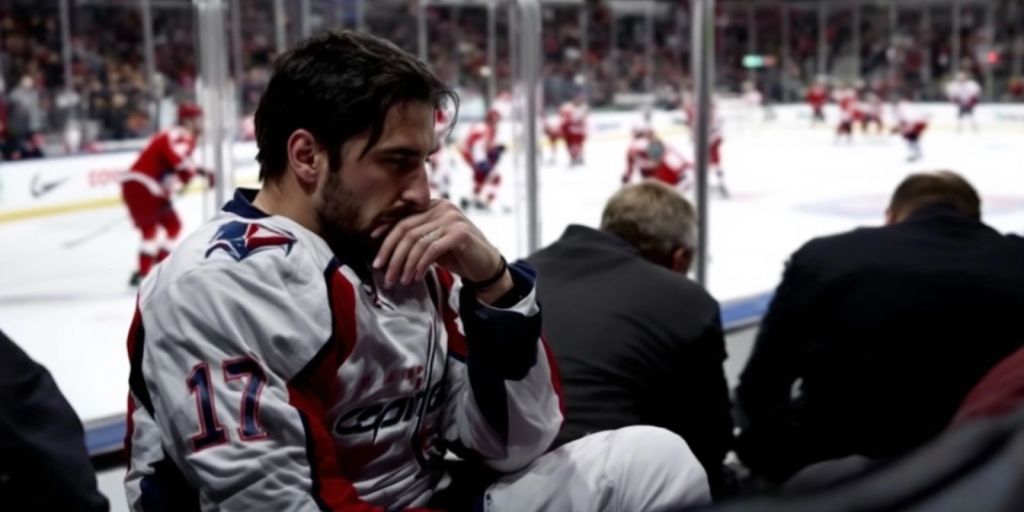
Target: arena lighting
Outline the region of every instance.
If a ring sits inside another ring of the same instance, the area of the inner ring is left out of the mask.
[[[742,62],[743,67],[749,69],[760,68],[764,67],[764,57],[760,55],[752,54],[748,54],[743,57]]]
[[[749,69],[768,68],[773,67],[777,64],[778,60],[776,56],[772,55],[748,54],[743,56],[742,63],[743,67]]]

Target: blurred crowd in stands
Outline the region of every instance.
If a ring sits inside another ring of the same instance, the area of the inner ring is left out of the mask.
[[[828,75],[833,81],[861,82],[879,90],[917,100],[942,100],[942,85],[959,66],[987,86],[985,101],[1023,100],[1024,6],[1012,0],[992,0],[992,32],[986,28],[989,17],[985,2],[961,2],[959,56],[955,55],[953,9],[947,5],[914,6],[911,1],[895,7],[866,3],[856,15],[851,7],[828,7],[823,13],[811,2],[792,3],[784,17],[779,6],[740,1],[719,1],[716,13],[716,91],[739,94],[743,80],[755,80],[768,102],[797,101],[816,75]],[[169,121],[174,102],[194,98],[198,64],[195,14],[189,0],[163,0],[151,4],[155,76],[147,77],[141,10],[136,3],[101,1],[70,1],[70,84],[65,83],[58,1],[0,0],[0,146],[4,160],[39,155],[44,146],[59,151],[90,150],[90,142],[142,138]],[[558,4],[544,6],[542,43],[544,92],[548,105],[557,105],[583,92],[594,107],[628,107],[642,103],[674,107],[688,81],[690,25],[684,2],[655,1],[650,21],[643,10],[616,2],[598,1],[588,7],[586,43],[578,7]],[[466,97],[487,96],[490,75],[495,75],[497,90],[509,90],[511,75],[506,7],[497,8],[496,70],[487,65],[487,10],[482,7],[427,7],[428,58],[442,78],[456,84]],[[237,85],[242,115],[253,111],[277,48],[274,0],[241,0],[241,63],[231,65],[242,77]],[[416,53],[418,47],[416,1],[388,0],[365,5],[362,27]],[[303,20],[300,2],[285,2],[284,45],[300,39],[303,25],[316,29],[359,26],[356,0],[312,0],[310,19]],[[765,56],[759,68],[744,67],[745,55]],[[825,16],[824,51],[819,48],[819,17]],[[853,25],[858,19],[861,27],[859,38]]]

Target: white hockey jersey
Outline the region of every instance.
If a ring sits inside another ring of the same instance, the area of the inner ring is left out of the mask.
[[[963,81],[954,81],[949,83],[946,88],[947,96],[955,103],[960,106],[972,106],[977,103],[981,94],[981,87],[977,81],[968,79]]]
[[[448,448],[505,473],[522,468],[548,449],[562,422],[560,387],[555,365],[540,335],[540,311],[534,295],[532,271],[524,264],[511,265],[516,295],[506,309],[484,305],[451,274],[436,266],[425,282],[384,290],[380,273],[364,274],[339,261],[321,238],[288,218],[265,215],[250,203],[256,192],[239,190],[218,216],[191,235],[143,282],[127,344],[131,362],[128,436],[131,459],[125,489],[132,510],[378,510],[425,506],[442,480],[441,458]]]

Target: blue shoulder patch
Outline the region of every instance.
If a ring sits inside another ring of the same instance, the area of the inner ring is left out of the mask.
[[[230,221],[221,226],[210,241],[204,257],[209,258],[211,254],[218,250],[223,250],[236,261],[240,261],[252,254],[262,250],[280,247],[288,254],[297,242],[297,238],[287,231],[266,226],[259,223],[249,223],[237,221]]]

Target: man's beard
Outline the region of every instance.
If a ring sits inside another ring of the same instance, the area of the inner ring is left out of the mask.
[[[393,225],[414,212],[414,207],[402,207],[384,211],[373,219],[363,220],[359,209],[361,202],[343,183],[339,169],[328,174],[319,206],[316,212],[321,230],[321,234],[339,261],[352,267],[358,271],[368,270],[387,234],[386,232],[375,238],[369,236],[376,227],[386,224]]]

